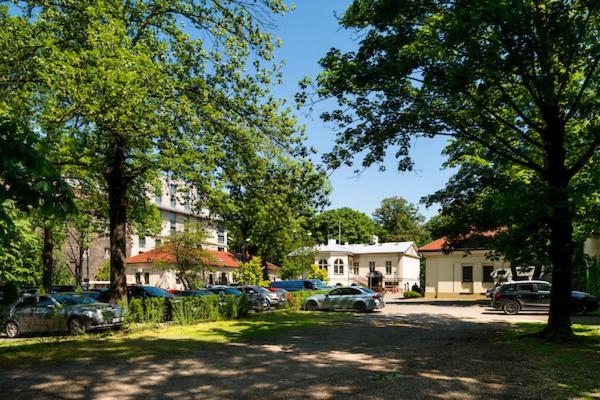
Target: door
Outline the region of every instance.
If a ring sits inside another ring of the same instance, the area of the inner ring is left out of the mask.
[[[541,309],[546,309],[550,307],[551,284],[537,283],[537,307]]]
[[[353,288],[345,288],[341,290],[343,290],[341,304],[341,308],[348,309],[352,309],[354,305],[355,302],[362,293],[360,290]]]
[[[530,283],[521,283],[516,285],[515,290],[515,296],[520,302],[522,304],[523,308],[534,309],[536,308],[538,303],[537,298],[537,294],[535,291],[534,284]]]
[[[18,304],[14,307],[13,317],[19,326],[21,332],[28,332],[32,331],[35,327],[33,323],[33,313],[37,302],[38,296],[26,296],[20,300]]]
[[[327,309],[334,309],[339,308],[339,303],[341,299],[342,295],[342,289],[334,289],[327,295],[326,296],[323,302],[322,307],[322,308]]]
[[[64,320],[64,310],[58,308],[56,303],[48,296],[40,296],[37,304],[33,311],[33,321],[34,325],[33,329],[37,332],[47,332],[64,331],[66,328]]]

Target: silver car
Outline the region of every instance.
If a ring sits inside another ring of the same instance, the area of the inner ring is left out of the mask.
[[[76,294],[51,294],[49,295],[26,295],[10,306],[1,318],[2,329],[8,337],[14,338],[23,333],[40,332],[68,332],[72,334],[81,334],[88,330],[101,329],[119,326],[122,322],[122,312],[120,306],[99,303],[88,297]]]
[[[354,286],[348,287],[340,287],[333,290],[326,294],[319,294],[307,298],[304,303],[304,309],[308,311],[325,310],[335,310],[339,309],[352,310],[359,312],[366,312],[385,307],[385,302],[382,295],[364,287]]]

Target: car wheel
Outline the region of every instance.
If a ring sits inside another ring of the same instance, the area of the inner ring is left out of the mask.
[[[363,313],[367,311],[366,308],[366,304],[363,302],[356,302],[353,307],[354,310],[359,313]]]
[[[20,332],[19,325],[12,321],[10,321],[5,324],[5,328],[4,330],[6,334],[9,338],[15,338],[19,336]]]
[[[72,318],[71,320],[70,318],[68,325],[69,333],[72,335],[80,335],[84,333],[85,333],[86,329],[85,324],[80,318]]]
[[[317,311],[318,309],[318,304],[314,301],[311,301],[307,302],[305,307],[306,311]]]
[[[507,300],[509,301],[504,302],[502,306],[502,309],[505,314],[510,315],[514,315],[518,314],[520,307],[519,303],[515,301],[511,300]]]

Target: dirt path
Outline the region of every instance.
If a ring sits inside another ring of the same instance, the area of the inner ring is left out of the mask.
[[[256,342],[211,346],[160,359],[133,359],[107,363],[88,363],[76,362],[65,365],[42,365],[26,369],[14,367],[0,371],[0,399],[225,399],[401,399],[539,399],[559,396],[556,385],[535,367],[532,360],[520,360],[518,355],[505,348],[495,340],[498,331],[509,329],[507,323],[471,320],[463,314],[460,320],[449,316],[454,310],[449,306],[441,306],[427,313],[417,306],[390,304],[384,313],[367,314],[353,317],[343,326],[292,331]]]

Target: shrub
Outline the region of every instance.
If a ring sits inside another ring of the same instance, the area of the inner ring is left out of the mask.
[[[288,303],[288,308],[297,311],[302,309],[305,300],[309,297],[313,296],[317,294],[326,294],[331,290],[319,290],[317,291],[300,291],[290,292],[291,299]]]
[[[204,296],[200,297],[183,297],[172,300],[162,298],[132,299],[127,306],[124,318],[127,323],[158,323],[168,321],[173,321],[183,325],[201,322],[242,318],[248,314],[249,306],[248,300],[246,296]]]
[[[421,297],[421,295],[420,293],[416,291],[410,290],[411,291],[406,291],[403,293],[403,297],[406,298],[416,298]]]
[[[167,298],[147,298],[145,299],[131,299],[125,309],[124,320],[128,323],[158,323],[167,321],[170,319],[171,303]]]

